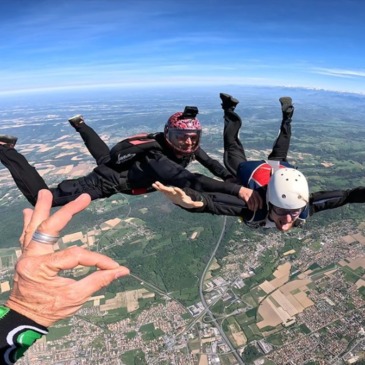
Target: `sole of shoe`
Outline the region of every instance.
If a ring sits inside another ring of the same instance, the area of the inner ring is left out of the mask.
[[[18,139],[17,137],[9,135],[0,135],[0,142],[4,143],[2,144],[10,145],[14,146],[16,143]]]

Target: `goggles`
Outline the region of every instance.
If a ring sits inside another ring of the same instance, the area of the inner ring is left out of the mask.
[[[277,216],[284,216],[289,215],[293,218],[295,218],[299,216],[302,213],[303,209],[304,208],[294,209],[287,209],[278,207],[271,204],[270,203],[271,209]]]
[[[198,141],[200,137],[201,131],[195,131],[184,130],[170,129],[168,133],[169,137],[171,137],[174,139],[183,141],[189,139],[189,137],[192,141],[196,142]]]
[[[200,140],[201,134],[201,130],[187,130],[169,129],[167,134],[167,138],[174,147],[178,150],[182,152],[194,152],[198,148]],[[190,146],[188,145],[188,141],[190,141]]]

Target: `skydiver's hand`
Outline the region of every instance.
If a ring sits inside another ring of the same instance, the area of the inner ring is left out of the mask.
[[[16,270],[14,278],[14,286],[6,305],[10,308],[44,326],[48,327],[57,321],[72,315],[84,304],[93,293],[106,286],[119,277],[129,274],[129,270],[108,257],[104,255],[78,247],[70,248],[54,253],[53,245],[37,242],[32,238],[34,231],[53,236],[58,236],[60,230],[64,228],[74,215],[87,207],[90,203],[90,196],[86,193],[64,206],[52,215],[50,215],[52,196],[51,192],[47,190],[41,190],[38,195],[38,199],[34,210],[24,209],[24,228],[20,239],[22,253],[16,265]],[[78,281],[58,276],[59,271],[73,269],[79,265],[95,267],[99,270]]]
[[[262,209],[263,202],[261,197],[259,193],[256,191],[248,188],[242,187],[241,186],[239,193],[239,197],[245,201],[248,207],[251,211],[257,211],[258,209]]]
[[[190,196],[189,196],[181,189],[177,187],[168,186],[170,187],[168,187],[157,181],[151,185],[158,191],[162,192],[167,198],[175,204],[187,209],[189,209],[200,208],[204,206],[204,203],[200,201],[193,201]]]

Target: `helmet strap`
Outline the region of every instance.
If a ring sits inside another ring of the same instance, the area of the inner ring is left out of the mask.
[[[276,171],[280,169],[280,161],[272,160],[268,160],[266,161],[271,167],[271,175],[273,175]]]

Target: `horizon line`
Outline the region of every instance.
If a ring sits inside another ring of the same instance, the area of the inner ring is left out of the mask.
[[[82,85],[67,86],[45,87],[0,91],[0,97],[3,97],[15,95],[33,95],[39,93],[39,94],[47,92],[55,93],[63,91],[83,91],[87,90],[94,91],[98,89],[136,89],[143,88],[154,89],[152,88],[160,89],[164,88],[179,89],[186,87],[203,88],[214,86],[225,87],[229,86],[240,87],[251,87],[282,88],[295,89],[312,90],[330,92],[352,94],[365,96],[365,92],[359,91],[351,91],[343,89],[318,87],[287,85],[259,84],[237,83],[207,83],[203,84],[185,83],[173,84],[165,82],[157,83],[141,83],[136,82],[132,83],[118,83]]]

